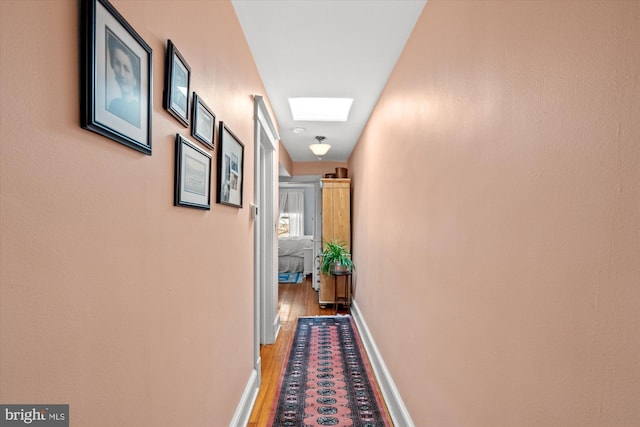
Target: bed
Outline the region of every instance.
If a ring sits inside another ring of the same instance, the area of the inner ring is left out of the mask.
[[[287,272],[291,273],[300,272],[305,272],[305,249],[311,249],[311,251],[307,250],[307,257],[312,254],[313,242],[313,236],[302,236],[300,237],[280,237],[278,240],[278,272],[281,273]]]

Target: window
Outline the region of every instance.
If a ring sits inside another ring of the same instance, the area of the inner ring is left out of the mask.
[[[278,223],[278,237],[289,237],[290,235],[289,224],[289,215],[288,213],[284,213],[280,215]]]
[[[280,213],[278,223],[278,237],[298,237],[304,235],[304,192],[300,190],[289,190],[280,192],[279,209]]]

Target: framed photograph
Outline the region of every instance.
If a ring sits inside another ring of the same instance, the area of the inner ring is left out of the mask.
[[[189,117],[188,113],[189,109],[190,77],[191,71],[190,67],[171,40],[168,40],[167,51],[165,61],[166,66],[165,75],[165,85],[163,97],[163,107],[168,111],[187,128],[189,125]]]
[[[176,153],[174,205],[210,210],[211,173],[212,157],[179,134],[176,134]]]
[[[191,133],[193,137],[211,149],[214,149],[214,139],[215,119],[215,115],[202,99],[193,91],[193,101],[192,124]]]
[[[217,191],[216,202],[222,204],[242,208],[244,150],[244,146],[222,121],[219,124],[219,137],[218,141],[219,145],[217,160]]]
[[[107,0],[88,0],[82,2],[81,79],[81,126],[146,154],[151,155],[152,87],[152,49]]]

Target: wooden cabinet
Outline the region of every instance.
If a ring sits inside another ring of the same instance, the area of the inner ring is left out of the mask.
[[[346,178],[344,179],[322,179],[322,243],[337,240],[346,244],[350,252],[351,236],[351,208],[350,203],[351,179]],[[335,304],[334,285],[332,275],[321,274],[321,278],[319,294],[319,301],[320,305]]]

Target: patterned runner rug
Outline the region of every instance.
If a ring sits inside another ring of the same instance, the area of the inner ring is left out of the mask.
[[[308,427],[323,426],[384,427],[393,425],[384,407],[358,334],[350,316],[300,317],[280,382],[279,393],[270,418],[269,426],[293,426]]]

